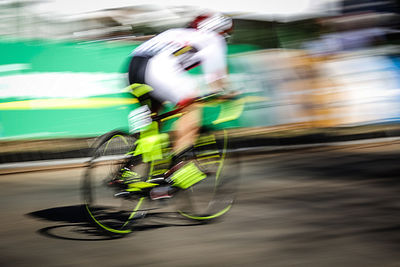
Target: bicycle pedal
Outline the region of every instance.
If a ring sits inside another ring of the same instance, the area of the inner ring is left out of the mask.
[[[172,198],[174,195],[178,190],[178,189],[171,186],[172,185],[167,185],[165,186],[161,186],[154,188],[150,191],[150,196],[151,200],[166,200]]]

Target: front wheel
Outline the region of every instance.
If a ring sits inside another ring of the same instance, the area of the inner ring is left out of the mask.
[[[148,173],[148,164],[142,162],[141,157],[135,157],[130,154],[134,146],[135,138],[118,132],[111,132],[101,137],[95,146],[83,178],[82,189],[85,209],[91,222],[95,224],[98,228],[110,234],[127,234],[132,232],[132,224],[138,219],[144,216],[145,210],[143,209],[145,198],[139,194],[125,196],[126,192],[123,189],[125,183],[114,183],[119,180],[133,179],[136,181],[146,181]]]
[[[193,156],[194,161],[201,171],[207,175],[206,178],[189,188],[181,191],[177,195],[178,213],[188,219],[206,222],[217,218],[228,212],[231,208],[235,199],[240,176],[240,167],[238,157],[228,150],[228,137],[225,131],[223,137],[218,140],[214,134],[210,134],[201,136],[195,145]]]

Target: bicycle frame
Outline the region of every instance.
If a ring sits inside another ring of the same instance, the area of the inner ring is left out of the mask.
[[[176,119],[183,115],[184,109],[194,103],[204,103],[208,102],[208,105],[221,105],[220,115],[211,123],[214,125],[237,119],[242,114],[244,107],[244,102],[240,99],[236,100],[224,99],[220,99],[221,94],[211,94],[193,99],[171,111],[158,115],[152,116],[152,122],[141,131],[140,132],[140,137],[136,143],[137,144],[136,149],[131,153],[135,156],[142,155],[144,163],[163,159],[162,149],[168,146],[169,142],[169,135],[164,133],[160,133],[159,129],[161,123],[169,120]]]
[[[186,108],[182,106],[174,110],[157,116],[153,116],[152,121],[149,125],[140,131],[139,137],[131,148],[133,140],[127,141],[125,137],[134,139],[135,135],[127,135],[117,131],[106,134],[100,139],[86,172],[83,185],[86,210],[92,221],[101,229],[113,234],[127,234],[133,231],[131,227],[136,220],[143,217],[147,209],[142,207],[147,203],[146,199],[150,197],[149,193],[152,188],[161,185],[165,185],[164,175],[169,169],[171,159],[169,133],[160,133],[160,125],[166,121],[179,118]],[[231,208],[233,200],[229,186],[231,175],[226,176],[226,171],[232,168],[223,166],[229,161],[227,155],[228,140],[227,131],[223,130],[223,142],[217,139],[214,133],[202,136],[194,143],[193,158],[207,177],[197,184],[200,178],[189,175],[183,178],[183,187],[175,197],[182,197],[193,199],[194,203],[212,203],[210,208],[206,205],[199,210],[186,206],[177,209],[179,214],[189,219],[200,221],[207,221],[218,217],[224,214]],[[110,172],[106,172],[106,182],[114,182],[115,177],[122,182],[103,184],[102,175],[96,176],[96,170],[102,170],[102,164],[96,165],[96,158],[114,154],[114,146],[119,152],[119,145],[121,141],[126,148],[120,155],[129,157],[116,164],[111,163]],[[214,120],[215,124],[238,117],[243,109],[243,103],[239,98],[235,104],[242,104],[236,109],[241,112],[228,112],[222,108],[218,117]],[[119,205],[113,206],[107,201],[114,196],[113,200],[119,200],[128,201],[131,207],[121,213],[114,213],[113,208],[118,209]],[[132,166],[132,173],[137,174],[131,181],[125,180],[124,171],[126,166]],[[227,108],[231,108],[232,102],[216,99],[212,102],[207,100],[206,105],[217,105],[225,103]],[[208,195],[198,195],[197,188],[204,188],[210,189]],[[98,201],[91,199],[98,191],[105,193],[97,195],[102,200]],[[194,100],[198,102],[206,100],[201,98]],[[232,171],[233,177],[238,175],[236,171]],[[197,196],[205,196],[201,201]],[[216,197],[224,194],[229,197]],[[122,218],[114,218],[119,214]],[[139,172],[135,169],[139,165]],[[238,166],[235,164],[227,165],[232,166]],[[107,154],[109,148],[111,154]],[[204,213],[199,211],[205,209]]]

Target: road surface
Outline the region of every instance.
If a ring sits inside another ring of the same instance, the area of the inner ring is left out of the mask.
[[[0,175],[1,226],[0,231],[0,266],[208,266],[391,266],[400,266],[400,142],[386,143],[302,149],[269,153],[248,154],[242,158],[241,169],[242,181],[236,205],[223,219],[215,223],[203,225],[194,225],[180,219],[167,211],[149,216],[134,233],[123,238],[113,239],[100,235],[88,225],[80,206],[79,183],[84,169],[78,168]]]

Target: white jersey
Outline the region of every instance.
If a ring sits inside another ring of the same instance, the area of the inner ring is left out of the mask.
[[[133,51],[133,55],[155,56],[154,60],[161,58],[173,61],[178,64],[182,70],[188,70],[200,64],[207,83],[226,77],[227,62],[226,64],[226,44],[224,38],[215,32],[209,32],[186,28],[170,29],[162,33],[145,42]]]

